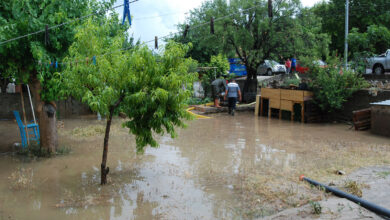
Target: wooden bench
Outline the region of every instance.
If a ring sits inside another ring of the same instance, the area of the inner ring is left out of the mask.
[[[359,110],[356,111],[353,111],[353,123],[356,131],[357,130],[365,130],[370,129],[371,125],[371,109],[369,108],[365,109]]]

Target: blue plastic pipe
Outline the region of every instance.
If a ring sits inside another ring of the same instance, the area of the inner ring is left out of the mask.
[[[301,174],[300,179],[302,181],[304,180],[311,184],[315,186],[318,186],[323,188],[328,192],[330,192],[339,197],[348,199],[349,200],[356,203],[365,208],[379,215],[384,216],[388,218],[390,218],[390,210],[382,207],[353,195],[342,191],[336,188],[333,188],[325,185],[314,180],[308,178]]]

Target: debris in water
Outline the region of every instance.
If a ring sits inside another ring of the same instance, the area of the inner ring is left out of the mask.
[[[337,170],[335,173],[338,175],[345,175],[346,173],[346,172],[341,170]]]

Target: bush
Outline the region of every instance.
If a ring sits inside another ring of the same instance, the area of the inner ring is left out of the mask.
[[[362,76],[361,74],[356,74],[350,70],[346,70],[342,68],[342,64],[335,59],[330,58],[332,59],[328,59],[328,66],[325,68],[320,68],[314,65],[310,65],[310,75],[311,81],[310,86],[312,87],[314,94],[314,99],[315,103],[319,106],[321,110],[330,112],[342,109],[344,102],[346,102],[348,98],[352,96],[353,93],[360,89],[368,87],[368,84]]]

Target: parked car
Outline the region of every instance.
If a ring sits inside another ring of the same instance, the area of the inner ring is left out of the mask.
[[[384,74],[386,70],[387,71],[390,71],[390,49],[388,49],[385,53],[378,56],[367,58],[367,68],[372,70],[372,74],[373,73],[377,75]]]
[[[307,67],[302,67],[299,62],[300,61],[297,61],[297,64],[296,68],[297,72],[301,73],[302,74],[303,74],[309,71],[309,68]],[[315,65],[317,65],[321,68],[326,68],[327,66],[327,65],[324,61],[320,60],[317,60],[313,61],[314,66]]]
[[[286,69],[285,65],[280,64],[277,62],[273,60],[265,60],[264,63],[259,65],[257,69],[257,75],[272,75],[275,73],[286,73]]]

